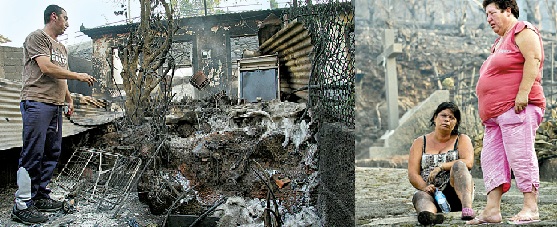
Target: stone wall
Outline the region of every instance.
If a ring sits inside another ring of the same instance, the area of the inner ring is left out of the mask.
[[[23,60],[23,48],[10,47],[6,46],[0,46],[0,78],[15,81],[21,81],[22,77],[22,73],[24,65]],[[68,58],[70,70],[78,72],[92,73],[91,62],[84,57],[88,57],[90,60],[91,54],[81,53],[77,55],[74,54],[75,48],[68,48],[69,54]],[[71,92],[79,93],[87,95],[91,95],[91,89],[87,85],[77,81],[72,80],[68,80],[68,84]]]
[[[259,47],[258,41],[258,37],[256,36],[247,36],[243,37],[234,37],[230,39],[232,52],[231,54],[232,64],[236,64],[238,59],[242,58],[243,51],[246,50],[256,51]]]
[[[186,66],[191,67],[192,65],[192,42],[176,42],[171,44],[171,50],[170,54],[174,57],[175,64],[181,67]]]
[[[21,80],[23,67],[23,49],[21,48],[12,47],[4,46],[0,46],[0,78],[19,81]]]
[[[230,39],[231,47],[231,66],[232,70],[230,84],[230,90],[229,95],[233,97],[238,97],[238,71],[237,67],[238,67],[237,61],[242,58],[244,50],[255,51],[259,49],[258,36],[243,36],[241,37],[234,37]]]
[[[91,61],[92,57],[92,48],[93,42],[91,41],[86,41],[80,43],[68,45],[66,47],[69,55],[73,57],[84,59]]]
[[[24,64],[23,61],[23,48],[10,47],[6,46],[0,46],[0,78],[15,81],[21,81]],[[84,47],[79,49],[68,47],[69,56],[68,57],[70,71],[81,72],[92,74],[92,65],[90,60],[91,58],[90,47],[90,43],[79,44]],[[89,95],[91,94],[91,88],[85,84],[74,80],[68,80],[68,84],[71,92]]]

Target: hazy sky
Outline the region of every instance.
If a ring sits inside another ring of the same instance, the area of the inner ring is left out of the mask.
[[[43,18],[44,9],[51,4],[59,5],[67,11],[70,26],[66,31],[64,35],[58,38],[66,45],[69,45],[90,40],[91,39],[79,31],[79,27],[83,24],[87,28],[92,28],[109,24],[114,25],[125,22],[125,17],[121,15],[119,16],[114,15],[114,11],[121,10],[120,5],[117,0],[0,0],[0,34],[12,41],[1,45],[6,46],[21,47],[26,36],[31,32],[37,29],[44,27]],[[263,9],[270,9],[269,0],[222,0],[221,7],[228,7],[228,11],[237,11]],[[136,18],[139,14],[139,7],[138,0],[130,0],[131,10],[131,16]],[[287,0],[279,0],[279,7],[285,7]]]

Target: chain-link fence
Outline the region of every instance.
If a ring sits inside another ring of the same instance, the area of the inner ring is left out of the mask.
[[[290,8],[289,20],[302,22],[310,34],[313,47],[311,55],[311,68],[308,89],[308,107],[312,112],[313,121],[317,123],[318,132],[317,137],[318,145],[319,167],[318,171],[320,184],[318,190],[317,206],[319,210],[320,226],[350,226],[355,223],[354,214],[355,201],[354,196],[354,162],[355,140],[354,136],[355,120],[355,89],[354,50],[355,46],[354,25],[354,6],[352,2],[322,1],[314,5]]]
[[[354,36],[354,5],[349,1],[345,2],[333,1],[322,1],[310,6],[298,7],[290,9],[290,19],[303,22],[306,28],[310,31],[312,43],[314,47],[313,51],[312,68],[309,83],[309,98],[308,102],[309,106],[314,112],[319,122],[341,122],[351,128],[355,127],[354,118],[355,93],[354,78],[355,80],[354,60],[354,51],[355,47]]]

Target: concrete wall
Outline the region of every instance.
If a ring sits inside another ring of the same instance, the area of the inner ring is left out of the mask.
[[[23,68],[23,49],[21,48],[12,47],[4,46],[0,46],[0,78],[20,81]]]
[[[244,36],[242,37],[231,37],[231,56],[232,64],[236,64],[238,59],[242,58],[243,51],[247,49],[247,50],[251,50],[253,51],[258,50],[259,46],[258,41],[258,37],[256,36]]]
[[[438,105],[445,101],[450,101],[449,92],[448,90],[437,90],[430,97],[412,109],[405,113],[399,121],[399,126],[395,129],[382,137],[385,143],[385,147],[371,147],[369,151],[369,158],[374,158],[391,157],[397,155],[407,155],[413,141],[419,136],[430,132],[432,129],[429,121]]]
[[[232,68],[230,64],[231,60],[230,39],[229,33],[223,29],[220,29],[216,31],[201,31],[197,34],[193,43],[193,53],[192,57],[193,69],[193,73],[200,71],[206,76],[209,82],[208,86],[198,93],[200,98],[208,97],[221,91],[228,91]]]

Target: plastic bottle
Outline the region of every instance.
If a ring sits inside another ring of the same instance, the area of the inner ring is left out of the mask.
[[[435,200],[441,209],[443,213],[449,213],[450,211],[450,206],[446,199],[445,195],[440,191],[437,188],[434,195]]]

